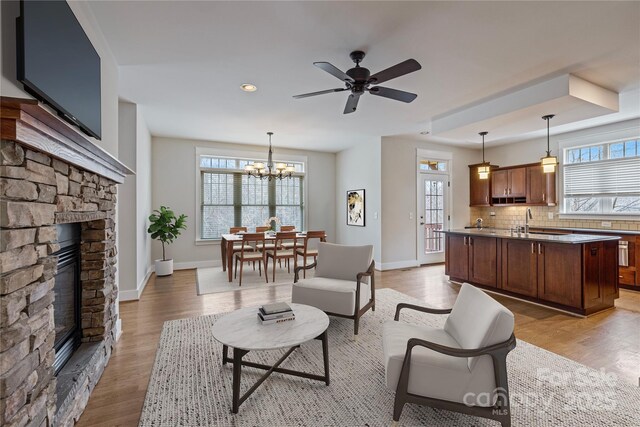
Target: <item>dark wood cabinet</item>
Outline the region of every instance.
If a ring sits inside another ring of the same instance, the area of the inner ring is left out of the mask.
[[[457,281],[469,281],[491,287],[497,287],[497,260],[498,248],[497,239],[489,237],[465,236],[448,234],[446,240],[445,263],[445,274],[447,274],[453,279]]]
[[[519,168],[508,169],[508,180],[509,184],[507,193],[509,197],[526,197],[526,168],[522,167],[517,167]]]
[[[479,165],[469,165],[470,183],[470,206],[490,206],[491,202],[491,186],[492,178],[491,173],[488,179],[480,179],[478,173],[477,169]]]
[[[508,170],[497,170],[492,172],[492,182],[491,187],[492,197],[507,197],[508,185]]]
[[[478,286],[583,315],[587,315],[614,307],[614,300],[619,297],[618,280],[618,240],[608,240],[580,243],[562,243],[504,235],[493,236],[475,232],[446,232],[447,244],[445,272],[454,281],[465,281]]]
[[[581,246],[552,243],[536,243],[537,255],[538,298],[543,300],[578,308],[582,307],[581,256]]]
[[[503,290],[536,298],[538,297],[537,268],[537,254],[535,242],[525,240],[507,239],[502,239],[502,280],[501,287]]]
[[[468,239],[469,263],[469,280],[475,283],[481,284],[486,286],[497,287],[497,267],[498,247],[496,238],[470,236]]]
[[[613,300],[619,296],[618,283],[618,273],[617,269],[618,259],[618,255],[617,242],[594,242],[583,245],[583,265],[584,287],[583,304],[588,314],[601,308],[613,304]]]
[[[527,177],[526,178],[526,204],[533,205],[543,205],[556,206],[555,173],[543,173],[542,167],[539,165],[534,166],[530,166],[526,168]]]
[[[468,236],[447,234],[446,236],[445,259],[445,274],[446,274],[455,279],[464,281],[468,280],[469,262],[469,253],[467,243]]]

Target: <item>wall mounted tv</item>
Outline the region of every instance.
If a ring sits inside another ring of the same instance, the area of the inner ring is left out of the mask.
[[[17,21],[17,77],[27,92],[52,107],[67,121],[77,126],[88,135],[101,140],[101,89],[100,58],[68,4],[65,0],[47,1],[21,0],[21,15]]]

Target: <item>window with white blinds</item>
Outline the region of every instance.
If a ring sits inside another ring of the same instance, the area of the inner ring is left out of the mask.
[[[280,180],[263,180],[248,176],[243,172],[244,166],[249,160],[245,159],[235,159],[201,156],[200,161],[200,233],[200,239],[218,239],[223,233],[228,233],[230,228],[236,226],[245,226],[250,231],[254,231],[256,226],[263,226],[268,218],[277,216],[283,225],[293,225],[299,230],[303,229],[304,208],[303,199],[304,163],[292,163],[297,168],[293,177]]]
[[[580,147],[572,147],[564,150],[563,182],[564,213],[597,214],[640,214],[640,138],[630,139]]]

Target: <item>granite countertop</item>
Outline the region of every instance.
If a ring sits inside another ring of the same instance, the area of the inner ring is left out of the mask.
[[[451,229],[441,231],[445,233],[475,236],[479,236],[503,238],[537,241],[544,241],[557,243],[576,244],[604,241],[620,240],[619,236],[588,235],[590,234],[563,234],[557,235],[533,233],[513,233],[508,230],[490,229]]]
[[[546,227],[540,226],[531,226],[532,229],[556,230],[561,231],[567,231],[585,233],[585,234],[594,233],[616,234],[623,235],[640,235],[640,231],[625,230],[611,229],[595,229],[581,228],[559,227],[554,227],[550,226]]]

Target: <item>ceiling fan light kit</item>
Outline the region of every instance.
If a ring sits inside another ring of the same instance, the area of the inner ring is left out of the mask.
[[[488,133],[487,131],[483,131],[478,134],[482,136],[482,158],[483,156],[482,164],[478,167],[478,171],[479,179],[484,180],[489,178],[490,170],[491,167],[490,162],[486,162],[484,154],[485,154],[485,137]]]
[[[278,179],[291,178],[295,170],[294,166],[279,162],[274,165],[272,157],[273,155],[271,139],[273,132],[267,132],[269,139],[269,146],[268,157],[266,165],[262,162],[255,162],[245,165],[245,171],[248,176],[252,176],[261,179],[267,179],[270,181],[273,179]]]
[[[555,172],[556,165],[558,164],[558,158],[551,155],[550,147],[549,124],[550,120],[556,115],[550,114],[551,115],[546,115],[541,118],[547,122],[547,147],[546,156],[541,159],[541,165],[543,169],[543,173],[551,173]]]
[[[299,99],[319,95],[337,92],[350,91],[343,114],[347,114],[355,112],[361,95],[367,92],[371,94],[407,103],[411,102],[418,96],[412,93],[380,86],[376,85],[398,77],[420,70],[422,66],[414,59],[409,59],[377,73],[371,76],[369,69],[359,66],[360,62],[364,59],[365,53],[361,51],[352,51],[350,56],[356,66],[344,72],[327,62],[314,62],[315,66],[323,70],[344,82],[345,87],[303,94],[294,96],[295,99]]]

